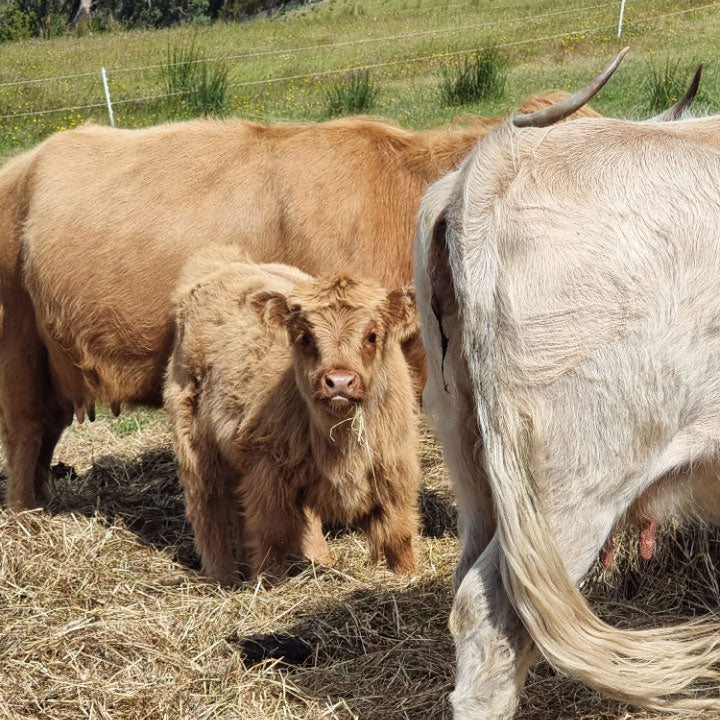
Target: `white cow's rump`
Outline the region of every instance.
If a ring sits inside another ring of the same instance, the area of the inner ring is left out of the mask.
[[[545,130],[504,127],[483,140],[459,171],[430,188],[421,208],[417,239],[416,286],[430,373],[424,401],[431,416],[443,419],[438,427],[460,506],[463,550],[456,577],[459,587],[451,620],[457,651],[457,683],[452,698],[457,718],[508,718],[533,658],[531,641],[555,667],[610,695],[646,707],[670,710],[718,707],[718,701],[698,698],[692,688],[700,680],[717,685],[720,638],[717,626],[700,622],[657,631],[616,630],[596,618],[574,585],[591,565],[617,521],[631,508],[644,504],[660,515],[718,505],[719,484],[714,475],[720,440],[720,235],[720,155],[706,137],[720,137],[720,118],[669,125],[591,119]],[[488,545],[493,520],[485,498],[492,496],[498,532]],[[701,143],[692,141],[697,129],[704,130]]]

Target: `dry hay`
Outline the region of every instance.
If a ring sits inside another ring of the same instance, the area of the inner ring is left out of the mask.
[[[453,648],[447,629],[452,573],[458,550],[452,497],[437,446],[427,434],[422,447],[425,486],[421,500],[425,530],[421,549],[424,572],[411,582],[401,582],[368,565],[364,540],[354,532],[339,533],[330,540],[335,567],[299,567],[287,581],[273,587],[260,583],[231,590],[221,589],[199,576],[190,530],[185,521],[167,429],[162,416],[140,414],[134,426],[102,415],[98,422],[68,431],[58,451],[48,511],[16,514],[0,511],[0,718],[69,720],[79,718],[198,720],[213,718],[227,720],[359,718],[366,720],[437,720],[451,717],[445,697],[452,686]],[[661,542],[661,552],[649,564],[638,564],[631,541],[618,548],[616,570],[606,574],[596,567],[586,581],[586,590],[601,614],[613,623],[628,625],[662,624],[717,608],[718,536],[701,532],[668,535]],[[530,677],[518,719],[529,720],[656,717],[607,700],[540,664]]]

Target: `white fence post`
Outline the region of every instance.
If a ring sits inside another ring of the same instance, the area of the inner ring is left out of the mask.
[[[617,37],[620,38],[622,30],[623,19],[625,4],[625,0],[621,0],[621,4],[618,27],[618,33]]]
[[[109,115],[110,123],[113,128],[115,127],[114,115],[111,100],[105,67],[103,66],[101,69],[101,73],[103,82],[107,105]]]

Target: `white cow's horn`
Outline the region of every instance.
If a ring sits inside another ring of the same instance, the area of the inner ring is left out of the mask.
[[[584,87],[563,100],[549,107],[530,114],[520,115],[515,115],[510,119],[515,127],[546,127],[566,118],[587,103],[605,84],[619,65],[630,47],[625,47],[605,70]]]

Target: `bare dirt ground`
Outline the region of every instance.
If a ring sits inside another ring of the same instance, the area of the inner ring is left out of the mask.
[[[400,581],[368,565],[364,538],[350,530],[334,530],[330,539],[334,567],[296,567],[288,580],[272,587],[261,582],[230,590],[217,587],[200,576],[177,480],[169,434],[162,414],[140,412],[117,420],[101,414],[97,422],[68,430],[57,451],[48,510],[19,514],[0,511],[0,718],[95,719],[230,720],[352,718],[367,720],[437,720],[452,716],[445,696],[452,689],[454,652],[446,625],[451,603],[451,578],[458,551],[453,500],[437,446],[428,435],[423,443],[424,487],[421,499],[424,528],[420,549],[423,572],[411,581]],[[718,609],[719,536],[698,530],[666,535],[651,563],[638,564],[632,538],[622,543],[614,571],[594,568],[584,586],[598,611],[612,623],[635,626],[668,623]],[[522,720],[656,718],[604,699],[541,663],[530,677],[518,717]]]

